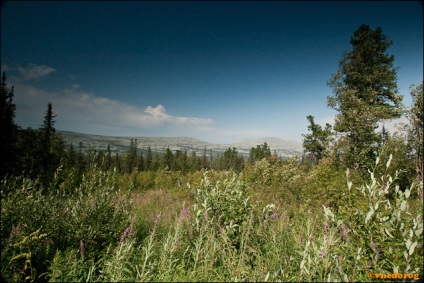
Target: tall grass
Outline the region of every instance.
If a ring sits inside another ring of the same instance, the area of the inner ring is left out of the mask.
[[[71,244],[65,247],[55,246],[50,258],[45,258],[48,265],[42,278],[52,281],[122,282],[127,281],[344,281],[371,281],[368,273],[405,273],[422,274],[423,246],[423,235],[422,208],[416,205],[411,188],[400,188],[394,185],[397,176],[389,176],[390,159],[385,165],[378,161],[366,184],[354,185],[349,177],[341,191],[339,203],[345,203],[336,210],[330,205],[306,208],[294,200],[302,198],[294,191],[287,190],[292,193],[287,202],[264,203],[252,199],[250,193],[252,183],[256,188],[260,184],[257,178],[249,179],[243,174],[208,172],[203,173],[200,180],[173,189],[133,191],[134,205],[131,212],[129,204],[121,201],[119,188],[106,189],[117,185],[114,174],[95,171],[85,182],[73,196],[63,197],[56,208],[73,210],[66,222],[76,228],[71,238]],[[34,250],[37,242],[44,248],[45,242],[44,237],[34,237],[32,244],[16,248],[17,239],[4,242],[9,256],[2,257],[2,274],[13,280],[21,265],[9,265],[3,270],[3,264],[20,253]],[[99,214],[97,218],[108,217],[107,228],[95,226],[90,210]],[[11,225],[24,225],[18,216],[1,217]],[[77,223],[77,215],[84,215],[83,221],[93,221],[91,230]],[[80,197],[88,190],[95,195],[96,199]],[[99,237],[105,239],[100,246],[89,241]],[[15,215],[10,203],[5,211],[10,215]],[[36,227],[32,226],[23,233],[21,239]],[[18,187],[30,188],[26,182],[20,182]],[[84,237],[88,231],[97,231],[93,236]],[[281,181],[295,182],[292,176]],[[37,233],[46,233],[50,238],[49,229]],[[113,231],[113,236],[107,237],[107,231]],[[83,205],[81,210],[71,206]],[[26,204],[35,205],[30,201],[26,198]],[[104,211],[113,207],[113,213]],[[279,187],[278,181],[271,186]],[[375,172],[383,172],[379,177]]]

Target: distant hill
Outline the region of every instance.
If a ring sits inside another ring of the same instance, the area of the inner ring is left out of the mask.
[[[79,147],[80,142],[82,142],[82,149],[85,151],[91,148],[99,151],[106,150],[108,145],[110,145],[112,152],[123,154],[127,151],[130,145],[131,139],[137,139],[137,143],[139,151],[146,152],[150,145],[152,152],[164,152],[168,147],[172,150],[185,150],[189,153],[195,151],[197,155],[203,154],[206,147],[206,154],[216,156],[223,153],[229,147],[235,147],[239,153],[247,157],[251,148],[266,142],[272,151],[276,151],[278,155],[284,158],[296,155],[299,156],[302,154],[302,146],[299,142],[272,137],[267,137],[255,139],[246,139],[236,143],[226,144],[215,144],[188,137],[129,137],[107,136],[79,133],[67,131],[58,131],[64,138],[66,144],[68,145],[72,143],[75,148]]]

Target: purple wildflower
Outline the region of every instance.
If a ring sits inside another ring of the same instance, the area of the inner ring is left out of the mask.
[[[180,211],[180,221],[183,222],[186,217],[187,216],[189,212],[187,208],[185,207],[185,203],[183,203],[183,206],[181,210]]]
[[[319,252],[319,257],[322,258],[324,258],[326,255],[326,253],[322,251]]]
[[[327,232],[329,228],[329,226],[328,222],[324,222],[323,227],[324,231]]]
[[[341,235],[342,237],[347,238],[348,236],[348,229],[346,225],[342,224],[342,228]]]
[[[155,224],[156,224],[160,221],[161,217],[161,213],[159,213],[156,218],[155,220]]]
[[[273,219],[277,219],[278,218],[278,214],[275,208],[274,211],[272,215],[272,216]]]
[[[84,244],[84,243],[81,239],[80,244],[80,253],[81,257],[84,257],[84,249],[85,251]]]
[[[379,252],[378,246],[373,242],[370,242],[370,245],[373,250],[377,253]]]
[[[127,237],[129,237],[130,234],[132,230],[132,226],[128,227],[127,227],[124,232],[121,236],[119,243],[119,245],[123,245],[122,244]]]
[[[182,216],[186,216],[188,214],[188,210],[184,207],[183,207],[180,212],[181,217]]]

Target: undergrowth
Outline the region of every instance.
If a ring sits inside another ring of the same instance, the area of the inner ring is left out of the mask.
[[[338,193],[336,205],[322,202],[302,204],[302,195],[310,188],[317,189],[317,184],[297,183],[295,174],[304,174],[303,168],[292,168],[291,173],[282,174],[279,168],[268,168],[271,164],[258,163],[258,169],[252,169],[252,175],[206,171],[193,177],[176,175],[170,179],[177,186],[162,190],[143,188],[138,194],[134,186],[123,187],[114,172],[104,172],[95,168],[86,175],[79,186],[71,189],[61,188],[44,196],[37,182],[22,178],[10,178],[2,181],[2,231],[2,276],[5,280],[94,282],[155,281],[372,281],[369,274],[409,273],[422,277],[423,233],[422,207],[416,204],[414,188],[400,188],[395,182],[399,175],[389,176],[390,159],[384,165],[377,159],[375,168],[369,172],[367,183],[354,184],[349,175]],[[276,198],[274,202],[263,202],[258,196],[259,186],[272,186],[275,190],[282,189],[289,195]],[[266,173],[268,179],[259,180],[259,172]],[[142,195],[131,204],[129,196]],[[142,196],[149,197],[155,201],[142,200]],[[156,208],[150,215],[147,210]],[[189,184],[181,183],[183,177]],[[252,188],[256,196],[252,198]]]

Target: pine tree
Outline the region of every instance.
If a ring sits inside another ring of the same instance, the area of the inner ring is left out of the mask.
[[[411,94],[413,101],[412,107],[407,114],[409,121],[410,119],[411,128],[409,132],[409,142],[413,150],[413,155],[415,166],[416,176],[416,180],[421,200],[423,197],[423,192],[422,183],[424,180],[424,110],[423,87],[422,81],[418,86],[412,85],[410,94]]]
[[[163,155],[162,160],[162,167],[167,169],[168,170],[173,170],[173,163],[174,157],[172,152],[168,146]]]
[[[57,116],[53,114],[52,105],[51,101],[50,103],[49,101],[48,106],[46,113],[44,117],[44,122],[42,128],[41,127],[43,139],[42,140],[43,145],[46,149],[50,149],[51,147],[52,139],[55,132],[54,123],[57,122],[53,119]]]
[[[355,32],[350,42],[354,50],[345,53],[339,63],[339,71],[331,77],[328,84],[333,90],[334,96],[328,97],[328,105],[338,112],[335,123],[334,130],[346,137],[348,142],[348,147],[343,149],[343,153],[346,165],[351,168],[358,166],[365,169],[372,163],[378,150],[379,135],[375,131],[379,122],[389,119],[400,117],[402,96],[398,94],[397,79],[397,68],[393,66],[394,56],[386,54],[386,51],[392,44],[382,32],[381,28],[371,29],[368,25],[362,24]]]
[[[110,170],[110,169],[112,165],[112,154],[110,144],[108,144],[105,157],[104,164],[104,169],[106,170]]]
[[[252,147],[249,152],[249,159],[248,159],[250,163],[253,163],[264,158],[268,158],[271,157],[271,151],[266,142],[265,143],[261,145],[257,145],[256,148]]]
[[[325,129],[322,129],[322,127],[314,122],[314,116],[308,114],[307,118],[310,124],[307,129],[312,133],[308,134],[301,134],[304,138],[303,143],[303,147],[306,152],[313,154],[316,159],[319,160],[323,157],[323,152],[328,148],[329,144],[329,139],[331,135],[331,125],[327,123]]]
[[[152,164],[153,158],[151,148],[149,145],[147,154],[146,159],[146,163],[145,167],[146,171],[148,171],[152,170]]]
[[[14,122],[16,107],[13,102],[14,92],[14,87],[12,86],[10,90],[7,87],[6,79],[6,75],[4,72],[1,79],[0,96],[0,147],[2,152],[0,159],[0,178],[6,174],[12,172],[16,165],[17,151],[16,153],[17,137],[18,127]]]

